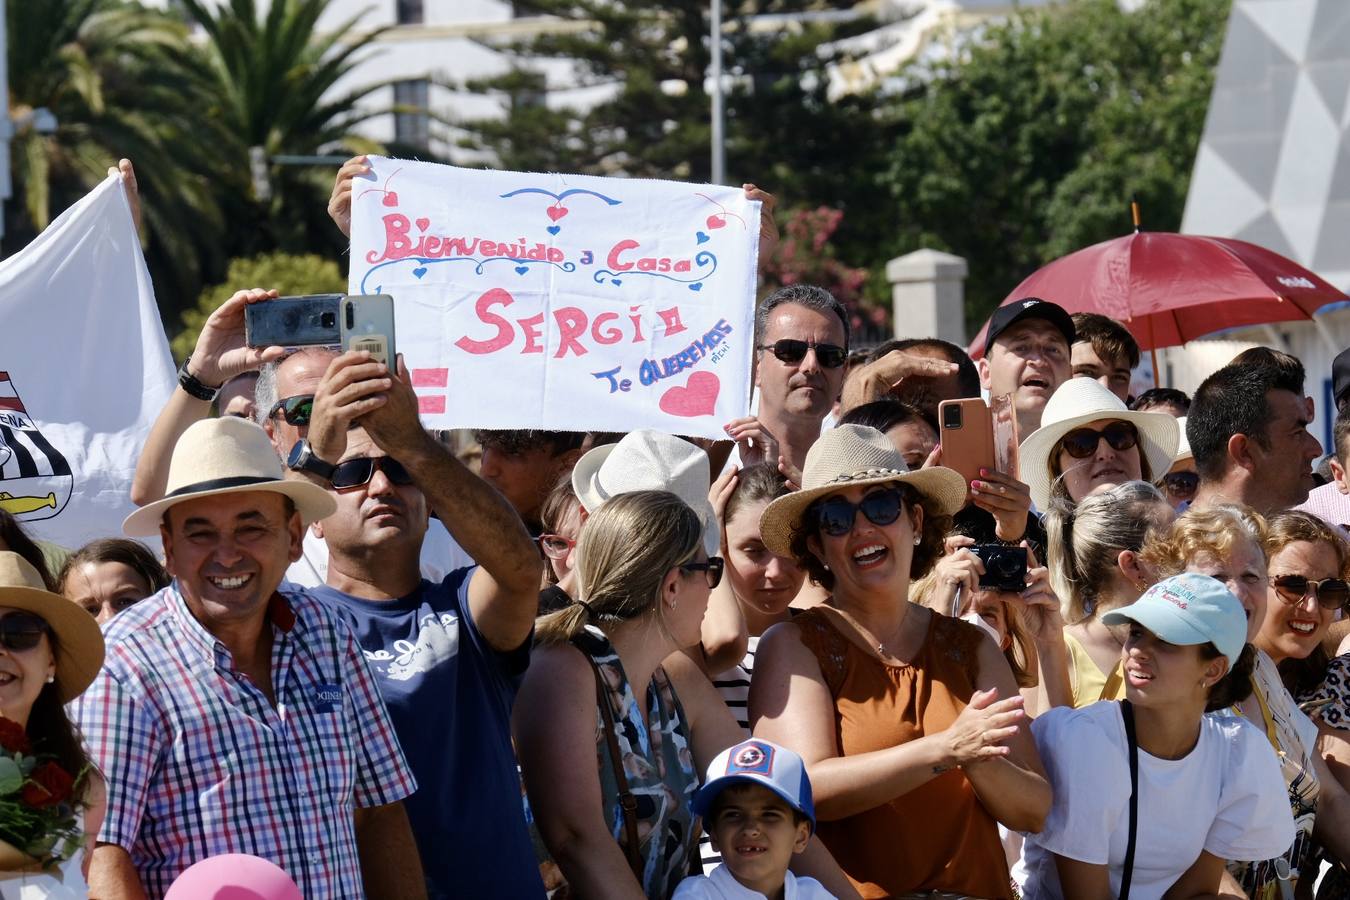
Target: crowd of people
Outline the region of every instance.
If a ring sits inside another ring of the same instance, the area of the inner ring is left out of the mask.
[[[924,335],[854,353],[846,309],[825,289],[800,284],[771,293],[755,309],[754,416],[727,423],[724,442],[658,433],[479,431],[473,463],[422,425],[408,372],[359,352],[245,346],[244,309],[277,293],[244,288],[211,313],[138,462],[125,532],[64,553],[39,545],[0,512],[0,713],[81,776],[77,795],[87,839],[68,867],[99,900],[162,898],[193,863],[224,853],[254,854],[280,865],[306,898],[478,898],[1266,898],[1350,897],[1350,351],[1337,361],[1335,445],[1323,485],[1302,363],[1272,348],[1247,350],[1187,394],[1166,388],[1129,396],[1140,348],[1121,324],[1031,296],[995,312],[981,356]],[[1007,396],[1020,437],[1016,472],[986,468],[970,479],[942,462],[940,403]],[[329,210],[342,228],[361,159],[341,168]],[[133,538],[158,536],[163,559]]]

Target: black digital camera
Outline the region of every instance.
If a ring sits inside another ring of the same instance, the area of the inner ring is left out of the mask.
[[[1005,592],[1021,593],[1026,588],[1027,566],[1028,559],[1026,548],[999,544],[977,544],[970,548],[980,559],[986,572],[980,577],[979,585],[983,589]]]

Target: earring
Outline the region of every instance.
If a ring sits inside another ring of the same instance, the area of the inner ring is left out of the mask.
[[[914,546],[918,547],[921,543],[921,536],[916,536],[914,539]]]
[[[45,682],[49,684],[54,683],[55,679],[54,675],[48,675]]]

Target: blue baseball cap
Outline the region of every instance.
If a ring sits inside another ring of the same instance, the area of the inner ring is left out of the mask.
[[[1134,603],[1102,615],[1102,623],[1109,625],[1137,622],[1168,643],[1182,646],[1212,643],[1228,659],[1230,672],[1235,665],[1246,643],[1247,625],[1246,613],[1237,598],[1217,579],[1202,574],[1184,573],[1159,582],[1151,587]]]
[[[811,788],[804,762],[794,751],[763,739],[753,738],[732,746],[718,754],[707,769],[707,780],[693,798],[692,807],[695,814],[706,818],[713,801],[722,790],[734,783],[754,784],[767,788],[781,797],[795,810],[807,818],[814,833],[815,819]]]

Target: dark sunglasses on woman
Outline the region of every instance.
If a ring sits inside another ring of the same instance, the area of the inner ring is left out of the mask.
[[[335,489],[351,488],[368,484],[373,476],[374,471],[378,467],[392,484],[400,486],[413,485],[413,478],[401,464],[391,457],[356,457],[337,464],[332,472],[331,483]]]
[[[298,427],[307,426],[310,422],[313,407],[314,395],[307,394],[280,399],[269,411],[268,419],[273,419],[279,412],[287,424]]]
[[[1170,473],[1161,478],[1163,485],[1172,497],[1178,500],[1188,500],[1192,498],[1198,488],[1199,476],[1196,472],[1183,471],[1183,472]]]
[[[1299,605],[1311,590],[1320,608],[1333,611],[1345,608],[1350,598],[1350,585],[1345,580],[1337,578],[1329,578],[1314,582],[1302,575],[1291,574],[1278,576],[1271,581],[1280,600],[1290,606]]]
[[[27,651],[36,647],[44,634],[49,634],[49,627],[44,619],[39,616],[24,612],[12,612],[0,619],[0,645],[10,651]]]
[[[1074,459],[1085,459],[1091,457],[1096,451],[1100,440],[1105,439],[1112,449],[1118,452],[1128,450],[1138,445],[1138,433],[1134,424],[1128,422],[1120,421],[1109,424],[1100,430],[1088,428],[1077,428],[1067,433],[1061,440],[1061,446]]]
[[[757,349],[771,351],[776,358],[785,364],[792,365],[800,363],[805,357],[809,349],[814,348],[820,365],[825,368],[838,368],[847,361],[848,353],[846,349],[837,345],[792,339],[782,339],[770,345],[759,345]]]
[[[724,561],[722,557],[712,556],[706,562],[700,563],[694,562],[682,564],[678,567],[684,572],[700,571],[704,572],[707,584],[710,589],[715,589],[720,583],[724,569]]]
[[[856,505],[842,497],[833,497],[819,502],[813,509],[817,527],[827,535],[838,537],[848,534],[853,528],[857,513],[860,509],[868,520],[877,526],[886,526],[895,522],[899,517],[904,505],[903,493],[896,487],[870,492]]]

